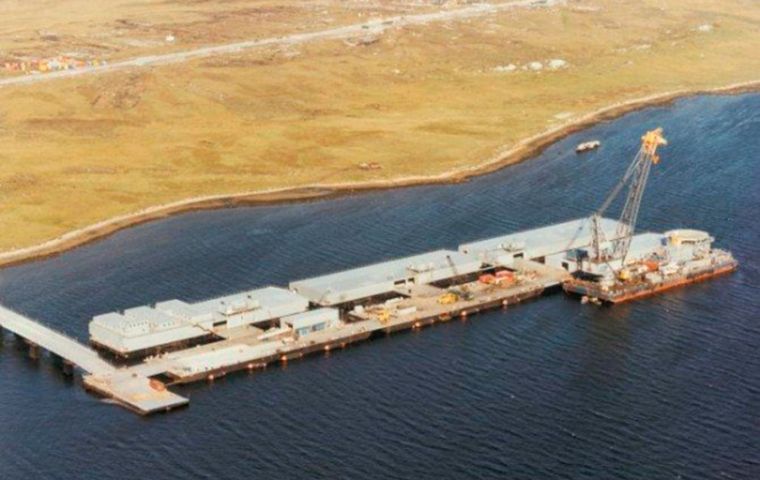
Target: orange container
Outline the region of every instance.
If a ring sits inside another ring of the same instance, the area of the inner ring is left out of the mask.
[[[655,261],[645,261],[644,263],[647,269],[651,272],[657,271],[659,268],[659,263]]]
[[[162,391],[166,390],[166,386],[161,381],[154,379],[149,379],[149,384],[151,388],[157,391]]]

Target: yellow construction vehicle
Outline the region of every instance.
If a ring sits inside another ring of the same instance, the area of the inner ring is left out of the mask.
[[[384,324],[388,322],[390,318],[390,311],[386,309],[382,309],[378,312],[377,316],[378,320],[381,324]]]
[[[446,305],[456,303],[459,299],[459,295],[453,292],[448,291],[440,296],[439,295],[438,302],[439,304]]]

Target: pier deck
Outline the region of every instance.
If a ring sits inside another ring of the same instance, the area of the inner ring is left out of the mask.
[[[545,287],[547,288],[560,285],[566,280],[572,278],[568,271],[561,268],[555,267],[527,259],[515,259],[513,266],[515,269],[534,273],[537,278],[541,278]]]
[[[296,339],[289,337],[267,340],[260,340],[256,331],[247,336],[239,335],[233,338],[174,352],[167,353],[161,356],[147,359],[142,363],[125,369],[138,375],[149,377],[163,374],[171,378],[177,383],[185,383],[201,379],[217,377],[236,370],[262,368],[268,363],[301,357],[313,351],[339,348],[351,342],[368,338],[372,332],[380,327],[376,321],[343,323],[338,327],[309,335],[308,338]]]
[[[465,287],[471,296],[451,304],[440,304],[438,299],[447,289],[425,284],[397,288],[398,301],[370,306],[362,313],[351,312],[347,321],[334,328],[310,334],[307,338],[294,338],[287,336],[264,339],[260,338],[264,331],[255,327],[237,328],[229,334],[221,333],[222,340],[149,358],[139,364],[125,369],[141,376],[148,377],[162,375],[169,377],[176,383],[186,383],[203,379],[213,379],[237,370],[251,370],[261,368],[272,362],[281,362],[299,358],[316,351],[328,351],[345,347],[349,344],[367,339],[375,332],[389,333],[401,330],[417,328],[457,316],[466,316],[487,309],[510,305],[538,296],[547,288],[558,285],[568,275],[564,270],[525,260],[518,263],[523,277],[519,282],[506,286],[488,285],[477,282],[469,282]],[[388,318],[380,318],[380,310],[388,310]]]
[[[557,272],[540,274],[533,270],[525,269],[523,278],[515,283],[505,284],[486,284],[476,281],[457,286],[454,290],[466,295],[451,303],[441,303],[441,300],[449,290],[426,285],[398,289],[398,293],[406,296],[393,301],[370,306],[359,311],[351,312],[351,316],[361,321],[376,320],[379,325],[378,330],[389,332],[410,328],[418,328],[439,321],[446,321],[456,316],[465,317],[484,310],[509,306],[540,295],[548,288],[557,285]],[[526,268],[531,266],[526,264]]]
[[[314,352],[341,349],[352,343],[368,339],[375,332],[389,333],[401,330],[417,328],[457,316],[465,316],[487,309],[513,304],[539,295],[548,287],[559,284],[567,275],[563,270],[522,259],[516,265],[521,273],[519,282],[507,285],[487,285],[476,281],[456,286],[467,291],[467,296],[452,303],[440,303],[438,298],[449,290],[428,284],[398,286],[395,291],[399,295],[395,301],[371,305],[362,313],[352,312],[337,326],[299,338],[288,331],[267,334],[265,330],[250,325],[219,330],[221,340],[148,358],[135,365],[117,367],[99,356],[98,352],[67,336],[6,308],[0,306],[0,326],[23,338],[34,348],[44,348],[85,372],[83,382],[86,389],[111,399],[133,411],[144,415],[166,411],[189,404],[189,400],[166,389],[165,385],[150,378],[160,375],[170,378],[173,383],[186,383],[203,379],[212,379],[237,370],[253,370],[274,362],[286,362]],[[381,310],[389,312],[387,317],[378,315]]]
[[[162,384],[154,382],[146,376],[140,375],[127,367],[106,375],[86,375],[83,379],[85,388],[105,397],[110,398],[129,409],[142,415],[147,415],[159,412],[168,411],[175,408],[187,405],[189,400],[166,389]]]
[[[158,349],[154,354],[133,365],[116,365],[100,357],[97,351],[22,315],[0,306],[0,326],[15,333],[30,345],[30,356],[37,357],[40,349],[45,349],[62,358],[70,371],[74,365],[84,372],[83,383],[86,388],[140,414],[166,411],[189,403],[188,399],[167,390],[167,386],[220,377],[237,370],[254,370],[276,362],[287,362],[312,353],[336,350],[377,335],[418,328],[491,309],[506,307],[541,295],[570,277],[565,265],[545,255],[563,250],[570,242],[566,237],[578,230],[579,220],[540,230],[540,234],[523,233],[514,235],[514,242],[505,245],[502,237],[473,244],[463,251],[440,250],[292,283],[296,291],[273,287],[223,297],[189,305],[177,300],[113,313],[110,323],[96,317],[91,323],[104,327],[99,334],[121,340],[156,336],[155,346],[166,346],[174,328],[200,326],[214,335],[194,346],[175,350]],[[296,327],[286,319],[296,312],[315,311],[315,304],[335,317],[316,317]],[[520,238],[530,240],[525,246],[535,248],[533,253],[524,251]],[[275,293],[286,300],[286,305],[271,301]],[[140,324],[136,334],[131,322]],[[157,375],[169,382],[157,381]],[[165,318],[173,315],[171,323]]]
[[[65,335],[0,305],[0,326],[24,339],[33,350],[42,348],[61,358],[85,372],[84,381],[85,386],[126,406],[136,412],[144,414],[171,409],[188,403],[188,399],[164,390],[157,390],[151,386],[149,378],[123,368],[118,368],[100,357],[96,351]]]

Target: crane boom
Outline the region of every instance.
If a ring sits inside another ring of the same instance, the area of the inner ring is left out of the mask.
[[[641,139],[641,147],[621,179],[615,186],[600,207],[591,217],[592,235],[592,243],[591,247],[592,259],[597,262],[619,259],[624,266],[634,232],[643,194],[652,165],[659,162],[657,148],[661,145],[667,145],[667,141],[662,134],[662,127],[646,133]],[[608,253],[602,252],[601,246],[606,240],[599,221],[604,213],[618,196],[627,184],[628,190],[621,214],[616,228],[615,237],[612,241],[612,250]]]

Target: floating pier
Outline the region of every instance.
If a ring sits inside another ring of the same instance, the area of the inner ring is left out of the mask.
[[[329,352],[381,335],[469,317],[487,309],[506,308],[557,290],[572,280],[594,235],[588,219],[580,219],[460,245],[457,250],[438,250],[340,272],[291,282],[288,288],[268,287],[195,303],[174,300],[95,316],[89,325],[90,347],[7,308],[0,307],[0,326],[16,334],[28,344],[31,358],[39,358],[42,349],[61,359],[65,371],[81,370],[85,388],[143,415],[170,410],[188,404],[188,399],[169,391],[171,385],[204,380],[209,382],[236,370],[256,370],[272,363],[285,363],[315,352]],[[664,235],[645,233],[633,236],[630,258],[637,261],[661,248]],[[608,240],[615,241],[618,221],[598,217],[594,228],[603,231]]]

